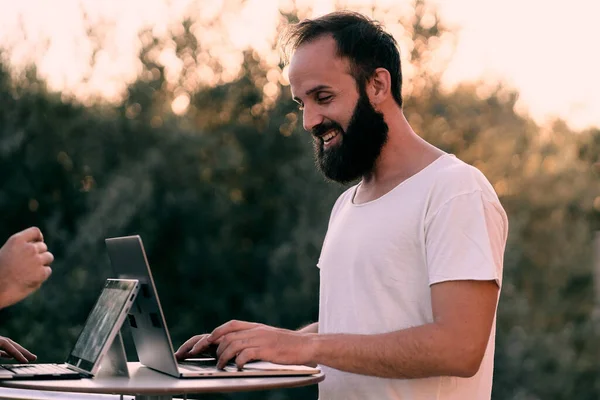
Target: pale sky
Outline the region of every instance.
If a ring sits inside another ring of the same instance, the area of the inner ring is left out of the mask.
[[[228,30],[226,35],[216,36],[206,32],[205,39],[215,44],[214,56],[233,66],[240,62],[240,52],[226,51],[222,43],[228,43],[239,49],[249,45],[266,52],[275,34],[279,7],[286,7],[290,0],[69,0],[0,0],[0,42],[11,49],[11,62],[18,66],[25,60],[35,60],[41,75],[47,79],[51,88],[82,96],[91,93],[109,98],[118,98],[123,92],[126,83],[134,79],[140,68],[135,58],[140,45],[136,33],[144,26],[151,26],[158,34],[191,12],[202,21],[219,21]],[[600,125],[600,57],[596,20],[600,13],[600,0],[431,0],[439,9],[443,22],[457,28],[457,48],[444,75],[444,83],[450,88],[460,82],[482,80],[491,84],[502,81],[520,92],[519,109],[528,111],[538,123],[543,124],[556,116],[564,118],[575,130]],[[87,64],[92,48],[86,38],[82,10],[87,13],[92,21],[106,23],[106,42],[113,43],[98,54],[96,71],[91,75]],[[374,3],[403,10],[411,4],[411,0],[337,0],[352,10]],[[334,0],[295,0],[298,6],[305,9],[308,16],[320,15],[333,10]],[[83,85],[80,80],[89,75],[89,83]]]

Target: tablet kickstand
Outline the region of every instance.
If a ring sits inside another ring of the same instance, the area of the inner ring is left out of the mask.
[[[129,373],[127,365],[127,360],[121,332],[119,331],[115,337],[108,351],[105,355],[100,367],[100,369],[96,377],[102,378],[107,377],[129,377]]]

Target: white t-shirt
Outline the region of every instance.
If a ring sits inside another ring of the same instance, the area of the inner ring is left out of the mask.
[[[501,287],[504,250],[508,231],[507,217],[491,185],[480,171],[447,153],[378,199],[362,204],[353,204],[357,186],[352,187],[341,195],[334,206],[319,261],[320,281],[319,333],[376,334],[400,330],[433,322],[430,285],[444,281],[463,280],[495,280]],[[496,318],[483,361],[477,374],[471,378],[439,377],[420,379],[388,379],[348,373],[321,365],[327,377],[319,386],[320,400],[346,400],[357,399],[448,400],[491,399]]]

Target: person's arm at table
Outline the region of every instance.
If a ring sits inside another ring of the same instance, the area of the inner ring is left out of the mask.
[[[326,334],[304,333],[243,321],[231,321],[214,330],[211,335],[204,335],[187,353],[188,358],[212,343],[218,345],[218,366],[222,368],[229,360],[235,359],[236,364],[241,367],[249,361],[257,359],[281,364],[324,365],[341,370],[359,374],[391,378],[422,378],[436,376],[455,376],[466,377],[473,376],[479,368],[489,339],[497,302],[499,288],[494,281],[452,281],[432,285],[432,305],[434,322],[389,333],[368,335],[350,334]]]

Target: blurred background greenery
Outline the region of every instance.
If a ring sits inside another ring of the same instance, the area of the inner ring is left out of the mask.
[[[317,319],[318,275],[316,264],[332,204],[345,187],[325,182],[313,166],[311,139],[302,129],[301,116],[290,94],[282,65],[250,48],[241,55],[239,72],[231,77],[204,40],[216,23],[196,20],[192,14],[158,35],[150,27],[138,33],[141,46],[137,78],[128,84],[125,96],[114,102],[90,97],[84,99],[51,90],[32,65],[18,69],[8,62],[10,49],[4,50],[0,68],[0,240],[33,224],[41,228],[56,259],[52,277],[39,292],[17,305],[0,311],[0,334],[11,337],[37,354],[40,361],[63,361],[74,342],[105,278],[112,276],[103,241],[106,237],[140,234],[144,241],[175,347],[194,334],[205,332],[232,318],[262,322],[293,329]],[[593,238],[600,225],[599,171],[600,129],[573,130],[561,119],[542,126],[526,114],[514,111],[518,93],[502,84],[470,83],[445,91],[440,82],[443,69],[433,65],[442,42],[453,41],[453,33],[425,3],[416,0],[410,12],[396,17],[412,47],[402,62],[413,73],[405,88],[406,114],[415,131],[434,144],[482,170],[495,187],[510,217],[510,234],[505,260],[504,283],[498,314],[493,399],[596,399],[600,397],[600,356],[594,282]],[[316,398],[315,387],[265,392],[216,395],[209,398],[262,399]],[[162,56],[166,49],[182,66],[177,74],[170,72]],[[101,27],[89,25],[89,40],[102,48]],[[293,7],[281,12],[281,24],[298,20],[299,14]],[[365,11],[376,17],[392,10],[372,8]]]

